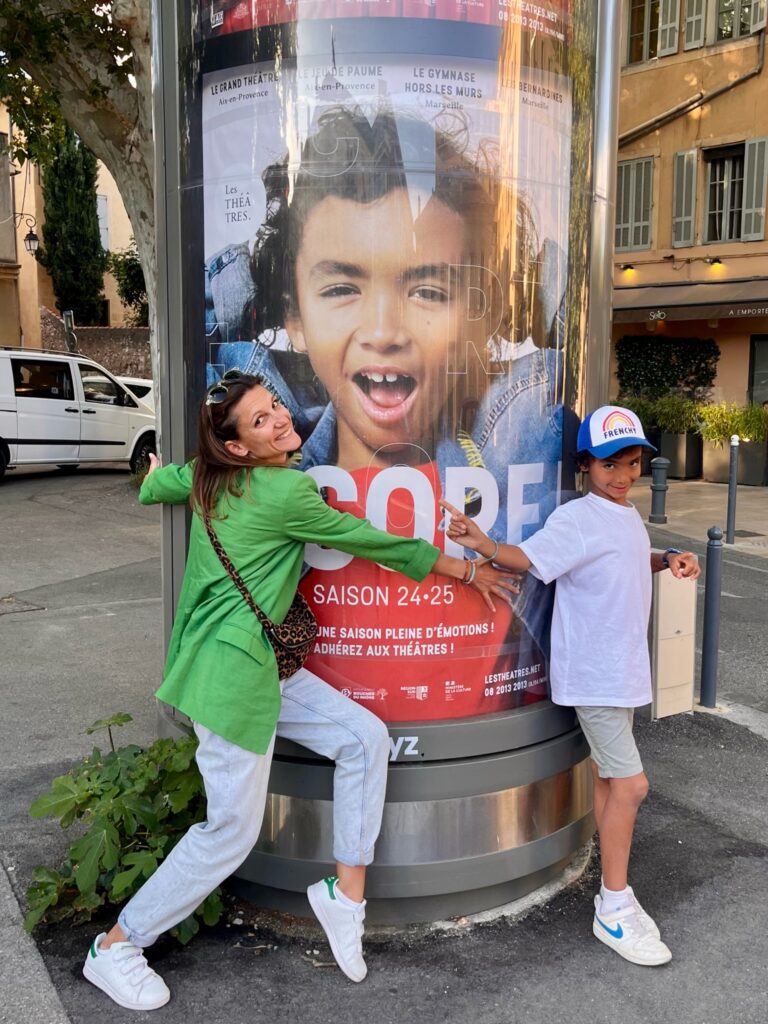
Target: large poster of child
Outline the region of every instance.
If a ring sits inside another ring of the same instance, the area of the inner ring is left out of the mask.
[[[515,544],[539,528],[560,499],[564,383],[562,322],[567,256],[570,166],[570,96],[567,78],[557,71],[525,66],[519,53],[504,65],[474,56],[405,56],[395,52],[337,56],[332,60],[282,55],[208,73],[203,84],[204,229],[206,261],[206,361],[211,382],[231,368],[263,375],[291,410],[304,444],[297,467],[314,475],[328,501],[393,532],[420,536],[459,556],[463,550],[446,538],[437,501],[441,496],[468,511],[493,538]],[[428,577],[421,585],[338,552],[308,547],[308,570],[301,587],[319,619],[319,637],[308,667],[391,723],[485,714],[546,697],[546,635],[552,595],[530,577],[510,606],[491,615],[478,593]]]

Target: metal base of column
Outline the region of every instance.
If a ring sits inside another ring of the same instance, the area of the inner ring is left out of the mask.
[[[581,847],[587,843],[593,832],[591,817],[584,821],[579,829],[568,837],[569,845],[573,845],[573,852],[559,861],[519,878],[495,885],[463,892],[421,897],[378,899],[369,895],[366,908],[366,925],[391,926],[402,926],[446,920],[470,915],[493,909],[522,898],[556,879],[571,863],[579,846],[576,835],[582,835]],[[304,893],[276,889],[234,875],[225,885],[240,898],[266,910],[278,911],[296,917],[314,919]]]
[[[481,912],[523,897],[558,876],[593,833],[591,778],[586,740],[571,718],[563,718],[563,710],[548,706],[521,709],[515,714],[518,748],[487,752],[479,756],[391,763],[382,828],[376,847],[376,858],[367,876],[368,922],[384,925],[415,924]],[[279,744],[273,762],[263,826],[257,845],[229,883],[237,893],[262,907],[305,917],[311,916],[305,893],[308,884],[333,873],[333,764],[291,744]],[[496,727],[486,722],[476,726],[498,739]],[[525,743],[525,732],[539,741]]]

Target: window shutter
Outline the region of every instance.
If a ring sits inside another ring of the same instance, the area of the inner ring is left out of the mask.
[[[697,153],[694,149],[675,153],[674,161],[673,206],[672,229],[672,247],[690,246],[694,244],[695,226],[696,180]]]
[[[650,247],[651,237],[651,220],[653,181],[653,158],[642,158],[619,163],[617,170],[617,193],[615,231],[615,250],[625,250],[646,249]]]
[[[628,163],[619,163],[618,170],[617,201],[616,215],[615,246],[617,250],[630,249],[631,212],[632,190],[632,165]]]
[[[648,248],[650,244],[650,222],[652,199],[652,159],[644,159],[636,162],[635,167],[635,203],[633,239],[633,248]]]
[[[765,29],[768,22],[768,0],[753,0],[750,13],[750,33],[754,33],[762,29]]]
[[[706,0],[686,0],[685,17],[684,51],[702,47],[704,43],[705,21],[705,12]]]
[[[108,196],[99,194],[97,197],[97,212],[100,234],[102,248],[105,252],[109,251],[108,202]]]
[[[744,192],[741,241],[763,240],[765,236],[766,183],[768,178],[768,136],[746,141],[745,148]]]
[[[664,56],[677,53],[678,45],[678,32],[680,9],[680,0],[661,0],[658,33],[658,56]]]

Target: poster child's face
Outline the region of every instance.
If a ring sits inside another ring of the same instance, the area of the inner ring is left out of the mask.
[[[369,205],[331,196],[320,201],[308,215],[296,264],[294,309],[285,322],[293,346],[307,355],[336,408],[338,425],[338,465],[350,469],[371,464],[386,465],[393,461],[425,461],[414,445],[430,443],[430,435],[458,377],[447,368],[463,368],[469,328],[466,285],[454,268],[466,262],[467,239],[463,218],[433,197],[414,220],[407,192],[399,188]]]

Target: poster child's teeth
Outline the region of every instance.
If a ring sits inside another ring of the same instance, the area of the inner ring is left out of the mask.
[[[368,371],[361,374],[374,383],[382,383],[385,381],[388,383],[396,383],[400,375],[395,373],[388,373],[384,374],[372,371]]]

